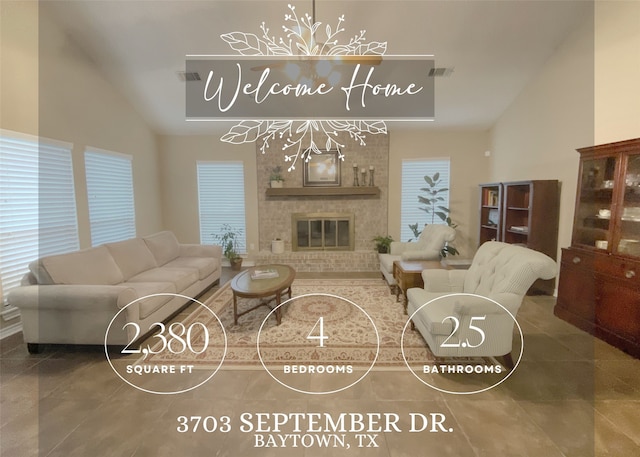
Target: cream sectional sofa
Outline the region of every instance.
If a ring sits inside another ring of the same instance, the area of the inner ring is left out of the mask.
[[[140,326],[140,337],[148,332],[153,323],[166,320],[196,297],[219,280],[221,272],[222,247],[214,245],[180,244],[172,232],[166,231],[149,236],[111,243],[75,252],[41,258],[30,265],[30,272],[23,278],[22,285],[9,294],[8,301],[20,309],[24,338],[30,352],[38,352],[41,344],[104,344],[107,327],[119,310],[127,306],[112,323],[106,343],[110,345],[128,345],[136,336],[136,327],[125,323],[134,322]],[[155,294],[159,295],[140,300],[130,306],[128,304],[140,298]]]

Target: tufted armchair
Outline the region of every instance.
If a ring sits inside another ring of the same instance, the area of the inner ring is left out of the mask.
[[[508,366],[513,364],[511,357],[514,321],[500,306],[477,296],[488,297],[503,306],[515,317],[526,292],[536,279],[553,279],[557,272],[556,262],[544,254],[521,246],[492,241],[483,244],[478,250],[468,270],[423,270],[424,288],[412,288],[407,291],[409,313],[415,326],[427,343],[435,356],[465,357],[470,356],[504,356]],[[454,322],[449,316],[455,317],[460,324],[454,334]],[[486,336],[483,342],[480,333],[471,327],[479,327]],[[421,306],[431,300],[446,296],[427,306]],[[449,295],[457,293],[474,295]]]
[[[393,276],[393,262],[397,260],[413,260],[417,261],[428,260],[438,260],[440,257],[440,252],[447,242],[454,241],[456,234],[455,229],[446,225],[440,224],[433,224],[425,226],[418,240],[414,242],[392,242],[390,246],[390,254],[379,254],[380,266],[380,270],[383,276],[389,285],[393,287],[397,284]]]

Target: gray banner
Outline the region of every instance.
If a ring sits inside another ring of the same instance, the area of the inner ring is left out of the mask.
[[[189,58],[186,62],[186,72],[196,77],[186,82],[186,119],[235,120],[259,119],[264,120],[364,120],[368,119],[391,120],[432,120],[434,116],[434,81],[429,72],[434,66],[434,61],[426,57],[368,56],[344,56],[340,58],[292,58],[220,56],[205,58]]]

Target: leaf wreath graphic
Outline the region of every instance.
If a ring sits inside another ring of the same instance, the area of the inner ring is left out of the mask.
[[[315,37],[322,23],[314,22],[309,14],[298,16],[294,6],[288,5],[291,14],[285,14],[285,21],[291,24],[282,26],[286,38],[276,38],[263,21],[260,27],[262,32],[262,37],[251,33],[237,32],[222,34],[221,38],[235,51],[244,56],[292,56],[296,55],[311,56],[383,55],[388,47],[386,42],[366,42],[364,29],[350,39],[348,43],[338,44],[337,36],[346,30],[342,27],[344,15],[340,16],[334,29],[328,23],[324,29],[326,39],[322,42],[318,42]],[[286,140],[282,150],[287,152],[284,157],[285,162],[291,162],[288,171],[294,170],[298,160],[310,161],[313,153],[322,153],[315,140],[319,136],[326,136],[325,149],[329,150],[344,147],[338,140],[340,132],[345,132],[362,146],[366,145],[366,134],[387,134],[385,121],[342,121],[322,120],[292,121],[245,120],[233,126],[226,134],[221,137],[221,141],[236,144],[248,142],[258,142],[261,153],[266,153],[272,141],[277,138]],[[340,151],[339,158],[344,161],[344,156]]]

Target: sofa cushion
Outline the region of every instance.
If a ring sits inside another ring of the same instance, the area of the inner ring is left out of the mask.
[[[144,241],[140,237],[119,242],[105,244],[123,274],[124,280],[126,280],[141,272],[157,267],[156,260]]]
[[[112,285],[123,282],[123,275],[108,249],[104,246],[96,247],[65,254],[51,256],[42,258],[41,263],[50,277],[54,284]]]
[[[148,283],[140,282],[135,283],[127,282],[122,284],[134,290],[138,298],[145,297],[149,295],[156,295],[136,302],[139,316],[135,316],[135,304],[127,310],[133,314],[131,320],[145,319],[171,300],[176,292],[175,285],[170,282],[152,282]]]
[[[179,244],[174,234],[169,231],[164,231],[153,235],[142,238],[153,255],[158,266],[162,266],[179,256]]]
[[[177,293],[180,293],[196,282],[198,281],[198,270],[194,268],[179,268],[161,267],[148,270],[146,271],[134,276],[128,280],[128,283],[145,282],[169,282],[174,284]]]
[[[198,270],[200,280],[204,279],[209,276],[220,268],[220,260],[216,258],[204,257],[179,257],[167,263],[164,267],[167,268],[173,267],[182,268],[186,267],[190,268],[194,268]]]

